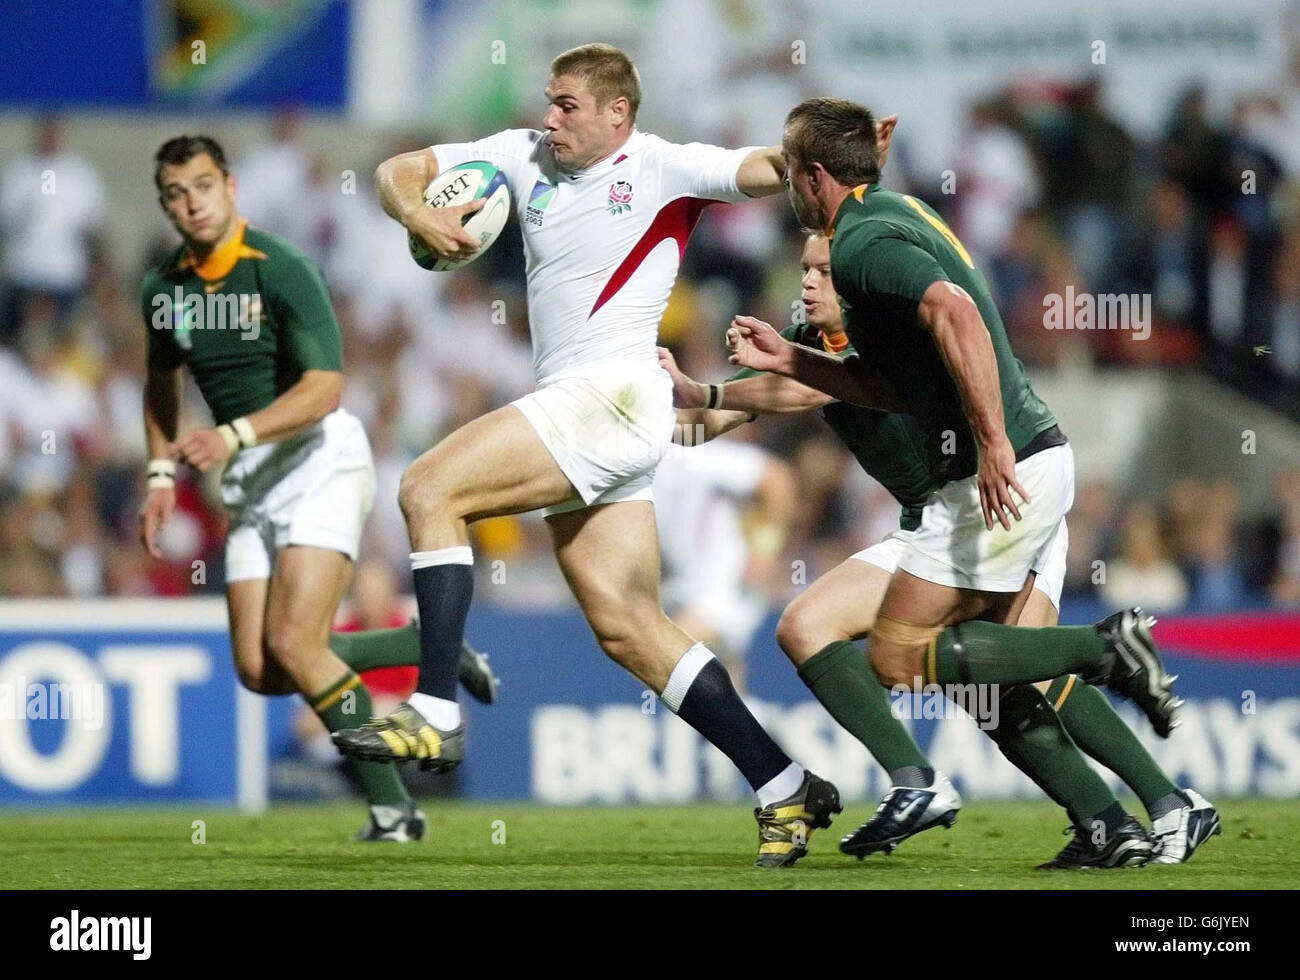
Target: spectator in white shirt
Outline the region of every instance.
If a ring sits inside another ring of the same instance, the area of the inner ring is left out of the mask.
[[[57,302],[61,319],[89,284],[105,213],[105,191],[98,173],[86,159],[64,148],[61,121],[49,115],[39,120],[33,152],[15,157],[0,178],[0,239],[4,244],[1,268],[7,292],[0,313],[0,343],[12,343],[20,330],[28,304],[33,297],[50,296]]]
[[[310,181],[311,156],[301,140],[301,116],[296,110],[286,109],[277,112],[271,120],[272,142],[255,145],[234,169],[239,185],[240,213],[253,225],[284,237],[303,250],[310,250],[311,220],[300,205]]]

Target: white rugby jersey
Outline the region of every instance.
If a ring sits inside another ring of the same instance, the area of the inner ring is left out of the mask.
[[[680,145],[634,130],[622,147],[585,171],[562,172],[543,131],[506,130],[476,142],[433,145],[440,172],[472,160],[487,160],[505,173],[523,235],[535,374],[538,384],[590,362],[616,359],[654,365],[657,334],[688,238],[705,206],[713,202],[737,202],[750,199],[735,184],[739,167],[753,147],[731,150],[700,143]]]

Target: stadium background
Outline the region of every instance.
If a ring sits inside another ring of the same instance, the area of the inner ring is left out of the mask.
[[[237,691],[220,605],[222,520],[211,483],[187,480],[161,565],[148,560],[134,538],[144,459],[139,411],[145,337],[135,292],[144,267],[174,241],[153,197],[150,156],[169,134],[202,131],[223,141],[239,178],[242,213],[305,248],[325,269],[345,333],[348,378],[343,403],[367,425],[381,489],[363,547],[367,594],[346,615],[372,623],[402,618],[407,544],[395,500],[402,467],[453,427],[528,390],[532,381],[517,229],[466,271],[432,276],[409,262],[402,232],[381,214],[368,184],[374,165],[395,151],[539,121],[546,64],[558,50],[597,37],[623,46],[640,66],[646,91],[639,125],[668,138],[738,144],[775,142],[785,110],[806,95],[841,94],[902,117],[885,182],[934,203],[988,272],[1016,348],[1074,444],[1079,468],[1063,622],[1090,622],[1102,608],[1138,601],[1162,614],[1160,633],[1189,698],[1185,728],[1151,749],[1168,771],[1209,795],[1300,796],[1300,86],[1300,5],[1196,0],[924,4],[756,0],[529,2],[154,0],[97,5],[57,1],[8,7],[0,49],[0,774],[0,805],[217,799],[257,810],[270,797],[318,798],[347,791],[333,761],[298,728],[297,699],[265,700]],[[457,777],[426,790],[558,802],[674,802],[738,794],[733,771],[600,655],[555,569],[540,519],[490,521],[476,529],[479,581],[469,630],[506,682],[499,706],[469,712],[474,750]],[[798,296],[798,234],[781,199],[705,213],[661,330],[697,378],[726,376],[721,330],[737,310],[787,324]],[[747,428],[795,469],[802,507],[778,571],[763,583],[775,613],[802,585],[893,526],[897,510],[811,418]],[[749,652],[749,690],[778,739],[856,799],[879,795],[883,776],[807,695],[775,646],[771,618]],[[963,718],[917,722],[921,742],[964,791],[981,799],[1033,795],[1031,786]],[[1149,295],[1155,317],[1150,333],[1045,330],[1043,296],[1073,292]],[[11,692],[38,678],[95,685],[106,697],[98,724],[29,718]]]

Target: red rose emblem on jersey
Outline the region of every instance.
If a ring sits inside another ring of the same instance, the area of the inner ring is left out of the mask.
[[[620,214],[631,209],[631,204],[633,193],[632,185],[627,181],[617,181],[611,185],[608,196],[607,209],[612,214]]]

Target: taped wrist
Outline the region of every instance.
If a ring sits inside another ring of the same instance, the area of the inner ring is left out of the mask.
[[[162,488],[174,487],[175,481],[176,464],[173,460],[166,458],[150,459],[147,468],[147,489],[152,490]]]
[[[217,430],[223,438],[230,454],[233,454],[241,449],[251,448],[257,444],[257,435],[247,417],[240,417],[227,424],[219,426]]]

